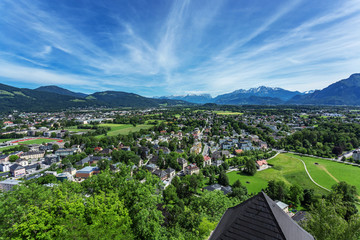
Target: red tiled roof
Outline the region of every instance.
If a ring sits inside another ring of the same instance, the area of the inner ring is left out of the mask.
[[[257,163],[259,166],[266,165],[268,164],[266,160],[258,160]]]
[[[210,159],[212,158],[206,155],[204,157],[204,161],[212,160]]]
[[[236,149],[235,152],[238,153],[242,153],[244,151],[241,149]]]

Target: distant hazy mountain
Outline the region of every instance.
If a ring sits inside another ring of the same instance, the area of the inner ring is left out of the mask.
[[[297,95],[303,95],[303,93],[296,91],[291,91],[280,88],[274,88],[262,86],[256,88],[252,88],[248,90],[240,89],[230,93],[220,95],[213,99],[216,104],[244,105],[277,105],[282,104],[287,101],[293,97]]]
[[[49,86],[44,86],[34,89],[34,90],[46,92],[55,93],[59,94],[64,95],[70,96],[78,98],[84,98],[88,95],[83,93],[77,92],[73,92],[69,90],[57,86],[51,85]]]
[[[189,103],[180,100],[160,99],[148,98],[132,93],[123,92],[117,91],[107,91],[103,92],[97,92],[86,97],[85,99],[91,100],[95,100],[103,103],[107,106],[114,107],[150,107],[165,106],[184,105],[188,105]]]
[[[240,89],[233,92],[217,96],[215,99],[215,103],[220,104],[247,104],[246,102],[250,101],[261,102],[267,100],[276,104],[281,104],[286,101],[297,95],[301,95],[304,94],[297,91],[290,91],[280,88],[274,88],[262,86],[256,88],[252,88],[248,90]],[[250,100],[249,98],[251,97],[257,97]],[[277,100],[281,100],[277,103],[276,102]],[[256,104],[255,102],[251,104]]]
[[[305,95],[301,96],[296,96],[287,102],[290,104],[300,104],[323,105],[360,105],[360,74],[358,73],[356,74],[352,74],[349,78],[338,81],[321,90],[317,90],[310,94]]]
[[[75,107],[98,107],[102,106],[107,107],[135,107],[133,108],[170,106],[181,105],[189,105],[190,103],[178,100],[156,99],[143,97],[139,95],[131,93],[110,91],[103,92],[99,92],[89,95],[84,98],[69,96],[47,91],[43,91],[21,88],[16,88],[8,85],[0,84],[0,112],[16,110],[23,111],[55,111]]]
[[[210,94],[202,94],[196,95],[198,94],[189,94],[187,95],[181,95],[177,96],[171,95],[173,96],[167,96],[159,97],[159,99],[166,99],[181,100],[193,103],[201,104],[208,103],[213,103],[214,101]]]
[[[252,88],[248,90],[240,89],[230,93],[219,95],[217,97],[213,98],[208,94],[195,95],[195,94],[179,96],[170,96],[160,97],[160,99],[174,99],[187,101],[189,102],[201,104],[208,103],[224,104],[237,105],[242,104],[271,105],[281,104],[288,100],[297,95],[303,95],[303,93],[296,91],[291,91],[285,90],[281,88],[274,88],[262,86],[257,88]]]

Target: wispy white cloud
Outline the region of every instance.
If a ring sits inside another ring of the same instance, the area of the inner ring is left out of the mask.
[[[269,11],[267,16],[260,16],[255,8],[245,20],[241,14],[226,18],[230,11],[227,1],[206,1],[206,4],[191,0],[173,1],[171,6],[165,5],[161,15],[152,28],[142,29],[142,21],[132,21],[120,15],[113,15],[112,27],[84,31],[82,16],[66,18],[56,11],[50,11],[43,1],[18,1],[4,0],[0,5],[0,11],[4,14],[0,20],[0,29],[10,29],[15,38],[0,38],[0,47],[4,46],[0,58],[0,77],[29,83],[44,84],[64,84],[86,89],[131,89],[135,92],[138,88],[145,94],[153,93],[158,89],[163,92],[155,95],[193,93],[210,93],[215,95],[241,88],[248,88],[262,85],[277,86],[295,90],[306,90],[323,87],[358,70],[360,50],[360,32],[357,28],[360,24],[360,1],[338,1],[326,9],[304,16],[293,21],[293,15],[300,13],[306,0],[297,0],[278,5],[273,12]],[[237,24],[241,21],[249,21],[258,16],[262,21],[246,29],[247,24]],[[136,18],[142,18],[141,9],[130,9],[136,14]],[[229,1],[230,5],[234,4],[234,8],[244,8],[235,1]],[[251,9],[251,3],[243,9]]]

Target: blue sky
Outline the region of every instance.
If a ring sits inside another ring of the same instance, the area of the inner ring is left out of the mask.
[[[19,87],[33,88],[45,85],[57,85],[75,91],[90,93],[98,91],[113,90],[132,92],[147,96],[178,95],[192,93],[209,93],[214,96],[240,89],[246,89],[263,85],[301,91],[323,88],[360,70],[360,0],[339,1],[335,0],[296,0],[292,1],[244,0],[130,0],[126,1],[70,0],[53,1],[21,0],[1,0],[0,5],[0,82]]]

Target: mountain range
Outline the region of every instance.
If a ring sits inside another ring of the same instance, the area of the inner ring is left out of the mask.
[[[252,88],[248,90],[242,89],[237,90],[230,93],[219,95],[214,98],[209,94],[198,94],[200,95],[193,94],[178,96],[167,96],[159,97],[159,99],[173,99],[186,101],[199,104],[210,103],[233,105],[246,105],[275,105],[284,103],[289,100],[293,97],[297,95],[302,95],[307,94],[296,91],[291,91],[280,88],[274,88],[261,86],[256,88]]]
[[[194,103],[198,103],[202,104],[207,103],[214,103],[224,105],[280,105],[285,104],[294,105],[360,105],[360,73],[353,74],[347,79],[341,80],[321,90],[314,90],[303,92],[286,90],[281,88],[274,88],[262,86],[256,88],[252,88],[248,90],[241,89],[225,94],[219,95],[213,98],[209,94],[177,96],[159,97],[162,99],[174,99],[188,101]]]
[[[360,74],[359,73],[355,74],[352,74],[349,78],[338,81],[321,90],[317,90],[310,94],[300,96],[298,95],[292,98],[288,103],[291,104],[305,104],[328,105],[360,105]]]
[[[55,86],[45,86],[34,89],[18,88],[2,84],[0,84],[0,112],[13,110],[26,111],[52,111],[70,108],[105,107],[131,107],[136,108],[170,106],[186,106],[196,103],[200,104],[211,103],[225,105],[280,105],[284,104],[307,105],[360,105],[360,73],[356,74],[352,74],[349,78],[338,81],[321,90],[311,91],[304,93],[297,91],[290,91],[280,88],[274,88],[262,86],[257,88],[252,88],[248,90],[241,89],[225,94],[219,95],[214,98],[207,94],[196,95],[174,96],[154,98],[148,98],[132,93],[117,91],[107,91],[90,94],[79,93]]]
[[[35,90],[45,92],[54,93],[62,95],[71,96],[77,98],[84,98],[89,95],[83,93],[77,92],[73,92],[69,90],[62,88],[61,88],[57,86],[52,85],[48,86],[44,86],[34,89]]]
[[[179,100],[158,99],[148,98],[132,93],[113,91],[97,92],[89,95],[76,93],[56,86],[49,86],[41,87],[36,89],[18,88],[2,84],[0,84],[0,112],[16,110],[21,111],[53,111],[62,110],[70,108],[108,107],[131,107],[136,108],[169,106],[186,105],[192,105],[190,103]]]

